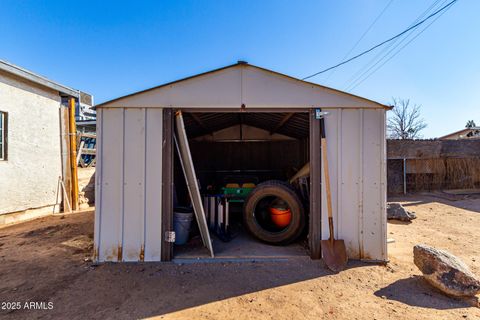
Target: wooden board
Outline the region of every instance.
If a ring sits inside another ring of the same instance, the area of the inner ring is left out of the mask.
[[[308,236],[311,259],[321,259],[321,254],[320,242],[321,240],[321,203],[321,162],[320,129],[320,121],[316,119],[314,110],[312,109],[310,113],[310,203],[309,226],[309,232]]]
[[[165,241],[165,234],[168,232],[173,230],[173,137],[174,133],[173,124],[173,112],[171,108],[163,109],[162,159],[161,168],[162,166],[162,212],[161,216],[162,222],[160,242],[161,244],[161,261],[170,261],[173,257],[173,243]]]
[[[204,210],[199,190],[198,183],[192,159],[183,121],[183,117],[180,111],[175,114],[176,130],[175,140],[180,160],[187,184],[187,186],[199,227],[203,242],[210,252],[211,257],[214,257],[214,254],[212,244],[209,233]]]

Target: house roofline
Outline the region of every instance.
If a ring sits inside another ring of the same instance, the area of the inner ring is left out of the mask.
[[[475,127],[465,128],[452,133],[450,133],[446,135],[440,137],[437,139],[443,139],[450,136],[461,133],[461,132],[471,130],[480,130],[480,127],[476,126]]]
[[[47,78],[34,73],[28,70],[0,59],[0,70],[5,72],[16,76],[34,83],[57,91],[62,95],[68,96],[80,99],[81,91],[63,85],[53,81]],[[86,95],[87,93],[82,92]]]

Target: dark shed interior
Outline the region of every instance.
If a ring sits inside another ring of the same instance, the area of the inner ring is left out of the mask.
[[[232,182],[257,184],[271,179],[286,181],[309,161],[309,112],[277,113],[250,112],[192,113],[184,112],[183,116],[193,161],[201,192],[221,192],[221,188]],[[278,257],[295,255],[306,255],[305,236],[296,242],[284,247],[274,246],[260,242],[242,229],[242,203],[235,203],[230,206],[231,217],[235,235],[233,240],[226,242],[213,236],[214,250],[217,257],[251,257],[262,256]],[[175,246],[175,258],[194,258],[208,255],[202,246],[200,238],[196,235],[194,222],[189,242],[182,246]],[[174,169],[175,198],[176,205],[185,206],[189,204],[189,196],[178,157],[176,154]]]

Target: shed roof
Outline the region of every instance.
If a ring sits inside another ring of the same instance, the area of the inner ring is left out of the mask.
[[[134,93],[105,102],[95,107],[165,107],[186,108],[237,109],[241,107],[247,108],[309,108],[313,107],[332,108],[389,108],[391,107],[352,94],[302,80],[243,62],[238,63]]]

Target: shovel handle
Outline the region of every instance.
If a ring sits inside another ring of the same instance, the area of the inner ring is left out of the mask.
[[[322,151],[321,149],[323,163],[324,171],[325,183],[326,191],[327,207],[328,213],[328,217],[331,218],[333,217],[332,212],[331,192],[330,185],[329,169],[327,155],[327,151],[326,147],[327,147],[326,139],[322,137],[321,142]]]
[[[329,227],[330,236],[329,238],[332,242],[334,238],[333,217],[332,210],[331,194],[330,183],[329,170],[327,152],[327,145],[325,129],[325,122],[323,116],[320,120],[321,140],[321,150],[325,181],[326,193],[327,207]]]
[[[328,218],[329,226],[329,241],[333,243],[334,239],[334,233],[333,218],[331,217]]]

